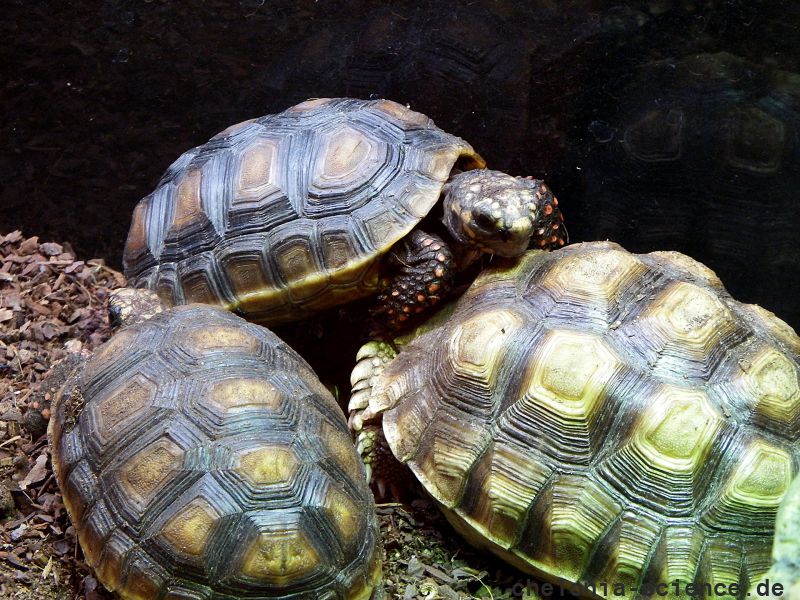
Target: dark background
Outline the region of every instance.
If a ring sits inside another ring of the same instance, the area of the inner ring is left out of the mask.
[[[192,2],[144,1],[73,2],[5,0],[0,21],[0,68],[3,74],[0,167],[0,232],[18,229],[51,241],[69,241],[82,258],[100,256],[118,267],[133,204],[154,188],[162,172],[179,154],[235,122],[280,110],[311,96],[387,97],[429,115],[443,128],[470,141],[494,169],[546,178],[559,197],[573,241],[611,238],[634,251],[680,249],[711,266],[736,298],[764,305],[797,328],[800,324],[800,219],[798,207],[800,143],[800,9],[797,2],[689,2],[661,0],[622,3],[589,1],[354,2],[258,0]]]

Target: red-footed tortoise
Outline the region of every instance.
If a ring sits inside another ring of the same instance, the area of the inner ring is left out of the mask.
[[[125,273],[133,286],[154,289],[166,304],[201,302],[223,306],[265,326],[295,320],[355,299],[380,294],[375,312],[379,320],[393,329],[445,296],[455,273],[484,253],[515,257],[531,246],[546,248],[562,245],[568,240],[557,201],[542,181],[486,170],[484,161],[466,142],[437,128],[429,118],[388,100],[316,99],[292,107],[283,112],[233,125],[203,145],[184,153],[166,172],[155,191],[136,205],[124,253]]]
[[[769,570],[776,513],[800,462],[800,340],[791,328],[766,310],[734,301],[711,270],[677,251],[636,255],[608,242],[577,244],[550,253],[531,251],[516,261],[483,272],[447,317],[434,319],[417,334],[400,340],[399,354],[387,343],[370,342],[362,349],[352,378],[351,423],[376,479],[382,477],[385,441],[395,457],[407,465],[463,536],[524,570],[557,583],[577,584],[580,595],[593,596],[587,587],[595,583],[597,595],[647,596],[664,590],[669,596],[686,596],[686,583],[738,586],[732,595],[740,597]],[[796,538],[781,554],[787,557],[798,543]],[[786,529],[797,537],[800,522]]]
[[[88,563],[103,584],[126,600],[250,600],[274,598],[285,600],[374,600],[381,597],[381,549],[373,501],[340,408],[303,360],[271,332],[214,306],[192,305],[173,308],[120,331],[75,371],[57,396],[50,426],[52,460],[64,501]]]

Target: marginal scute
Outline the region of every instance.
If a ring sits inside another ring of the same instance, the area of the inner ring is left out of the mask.
[[[597,564],[594,569],[596,574],[591,581],[608,583],[610,597],[614,586],[617,586],[618,595],[634,597],[633,593],[629,595],[627,591],[638,587],[643,568],[650,561],[652,548],[657,544],[662,534],[662,525],[649,514],[634,509],[625,511],[613,522],[601,555],[596,557]]]
[[[185,270],[179,274],[179,280],[182,290],[182,294],[186,303],[212,304],[219,304],[221,296],[216,285],[216,279],[214,273],[207,267],[211,266],[208,263],[204,265],[200,264],[203,260],[209,260],[209,256],[204,256],[198,261],[195,269],[191,270]]]
[[[475,483],[482,488],[475,509],[470,513],[470,517],[486,530],[486,535],[504,547],[509,547],[514,544],[520,533],[520,526],[533,500],[552,474],[552,468],[532,457],[526,449],[499,439],[492,443],[473,473],[480,474],[480,480]]]
[[[579,580],[586,570],[592,551],[605,536],[610,524],[618,518],[622,511],[621,503],[606,489],[594,481],[575,476],[562,477],[558,489],[564,492],[555,495],[556,499],[551,514],[551,555],[557,558],[557,565],[563,576],[571,580]]]
[[[467,475],[472,469],[490,439],[486,431],[476,430],[475,426],[450,417],[440,417],[433,425],[427,438],[425,455],[418,460],[427,462],[425,472],[435,473],[435,492],[432,492],[435,498],[447,506],[453,506],[460,501]]]
[[[292,294],[303,298],[312,296],[324,288],[327,282],[327,276],[317,263],[314,250],[314,242],[310,236],[310,232],[300,232],[286,239],[282,245],[273,247],[273,255],[280,274],[284,282],[303,282],[303,286],[297,286],[291,290]]]

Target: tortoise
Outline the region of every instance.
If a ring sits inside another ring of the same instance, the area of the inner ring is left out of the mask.
[[[452,309],[396,342],[370,342],[361,349],[352,377],[351,424],[376,483],[386,486],[387,450],[408,467],[467,541],[488,549],[516,567],[588,597],[646,597],[662,591],[683,598],[688,583],[738,585],[731,595],[740,597],[768,571],[776,512],[800,464],[800,339],[788,325],[763,308],[734,301],[711,269],[678,252],[630,253],[612,242],[578,243],[549,253],[534,250],[483,272]]]
[[[544,248],[563,246],[568,241],[557,199],[542,181],[486,170],[484,160],[463,140],[436,127],[429,118],[390,100],[312,99],[281,112],[231,126],[206,143],[183,154],[168,169],[155,190],[135,207],[124,253],[125,274],[133,286],[155,290],[167,305],[200,302],[222,306],[265,326],[297,320],[359,298],[378,294],[375,319],[394,329],[412,317],[438,302],[452,285],[453,275],[485,253],[516,257],[531,245]]]
[[[186,305],[166,310],[143,322],[126,327],[76,367],[56,397],[50,424],[52,463],[87,562],[104,585],[125,600],[188,600],[291,599],[362,600],[382,598],[380,541],[373,499],[341,410],[301,357],[271,332],[219,308],[205,305]]]

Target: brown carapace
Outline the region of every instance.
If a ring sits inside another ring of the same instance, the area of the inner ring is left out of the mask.
[[[136,206],[124,253],[125,272],[132,286],[154,289],[167,305],[201,302],[222,306],[266,326],[308,317],[329,308],[383,292],[386,302],[375,310],[390,326],[400,324],[403,312],[431,305],[446,294],[452,271],[467,261],[450,264],[451,255],[494,253],[504,256],[518,255],[528,247],[557,247],[567,240],[559,212],[542,182],[488,171],[482,158],[464,140],[438,129],[428,117],[389,100],[314,99],[274,114],[233,125],[203,145],[186,152],[168,169],[156,189]],[[409,235],[412,231],[439,238],[446,264],[409,255],[419,245]],[[402,306],[392,294],[416,282],[422,283]],[[408,255],[410,260],[398,265],[399,255]],[[444,215],[434,224],[431,215]],[[427,291],[436,282],[440,290]]]
[[[381,596],[381,547],[373,500],[339,406],[303,360],[274,334],[217,307],[190,305],[170,309],[120,331],[72,375],[56,399],[50,429],[53,467],[86,559],[104,585],[126,600],[178,599],[185,600],[317,600],[378,600]]]

